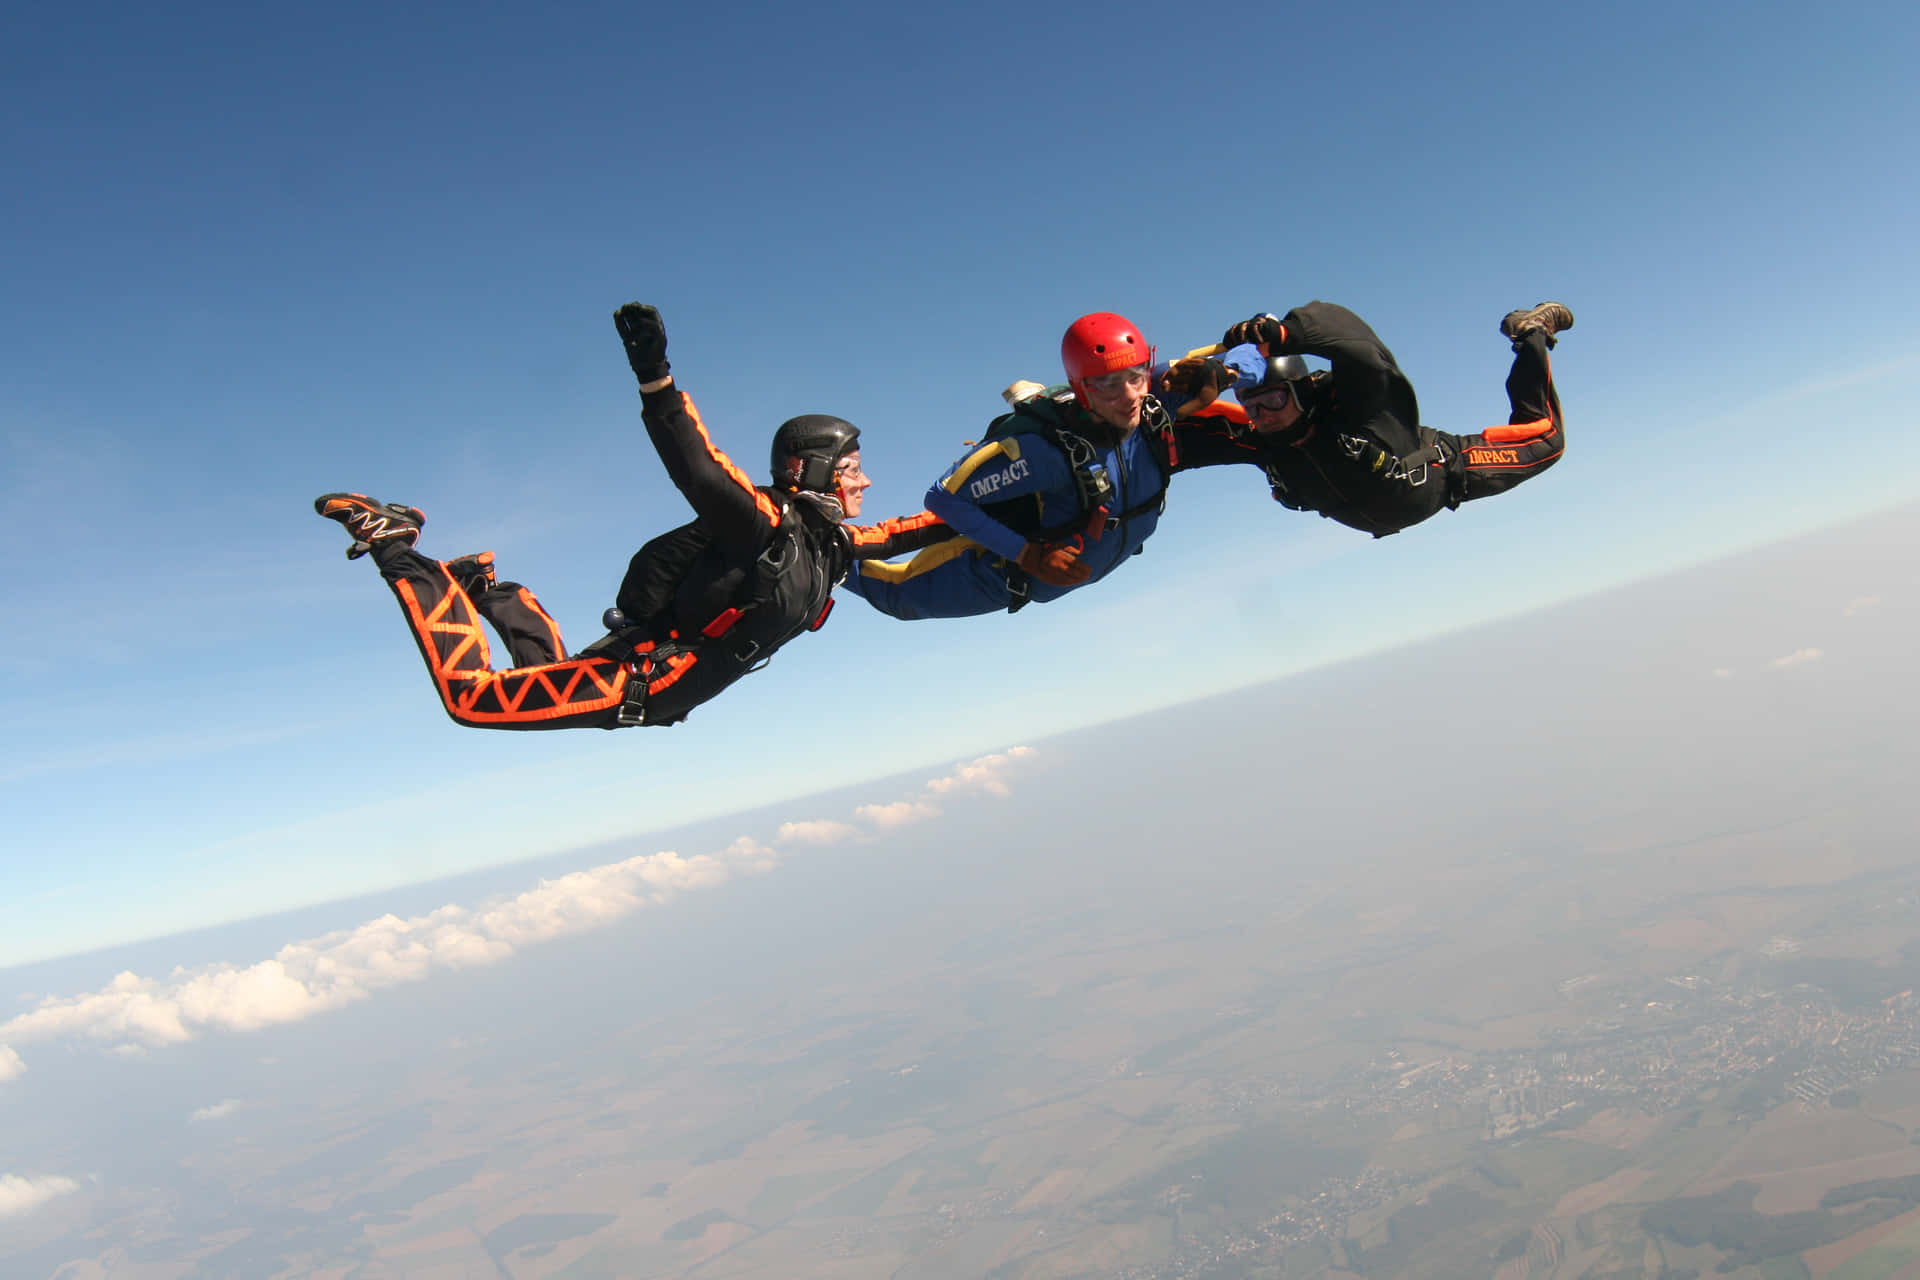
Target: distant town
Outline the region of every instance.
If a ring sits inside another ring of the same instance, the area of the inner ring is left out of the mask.
[[[1790,1098],[1814,1105],[1852,1105],[1859,1085],[1920,1061],[1920,1004],[1911,988],[1844,1010],[1827,990],[1807,982],[1769,988],[1742,981],[1722,985],[1694,972],[1618,981],[1604,974],[1573,975],[1558,984],[1562,995],[1589,1009],[1604,1002],[1607,1009],[1574,1026],[1550,1029],[1537,1046],[1467,1055],[1452,1053],[1415,1062],[1394,1049],[1317,1081],[1290,1078],[1240,1082],[1219,1092],[1206,1108],[1220,1114],[1278,1105],[1456,1129],[1477,1123],[1483,1140],[1496,1142],[1571,1123],[1610,1107],[1652,1116],[1695,1105],[1710,1093],[1726,1105],[1759,1113]],[[1225,1238],[1184,1243],[1173,1258],[1154,1267],[1120,1272],[1126,1280],[1183,1280],[1232,1273],[1235,1267],[1309,1243],[1339,1247],[1356,1216],[1392,1201],[1427,1175],[1368,1167],[1351,1178],[1334,1178],[1253,1228],[1231,1231]],[[1770,959],[1790,958],[1802,948],[1799,940],[1781,936],[1760,949]],[[1178,1201],[1182,1189],[1172,1186],[1164,1195]]]

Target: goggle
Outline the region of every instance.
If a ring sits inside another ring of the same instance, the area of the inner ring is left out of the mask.
[[[1278,413],[1284,410],[1293,398],[1291,386],[1285,382],[1273,387],[1261,390],[1257,395],[1241,397],[1241,405],[1249,414],[1264,413]]]
[[[1086,378],[1084,384],[1088,390],[1104,394],[1113,394],[1125,389],[1140,389],[1148,386],[1151,380],[1151,370],[1144,364],[1117,371]]]
[[[853,458],[847,458],[836,464],[834,470],[834,477],[842,483],[851,483],[865,478],[860,462]]]

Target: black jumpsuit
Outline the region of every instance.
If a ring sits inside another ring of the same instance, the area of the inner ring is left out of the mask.
[[[643,421],[668,473],[698,515],[694,523],[652,541],[635,559],[621,594],[622,606],[649,580],[665,585],[663,607],[615,644],[567,656],[558,627],[530,591],[515,582],[498,582],[471,599],[443,564],[405,546],[376,544],[373,555],[397,598],[449,715],[464,726],[509,729],[611,728],[623,723],[672,724],[751,670],[783,644],[824,621],[831,591],[857,559],[896,556],[952,535],[927,512],[870,526],[843,525],[811,495],[791,495],[757,487],[712,441],[691,400],[672,384],[643,396]],[[482,618],[507,641],[514,667],[494,672]]]
[[[1275,500],[1295,510],[1313,511],[1381,538],[1464,502],[1502,492],[1553,465],[1564,449],[1564,425],[1544,335],[1536,332],[1517,345],[1506,385],[1510,406],[1509,422],[1466,437],[1421,426],[1415,391],[1386,346],[1364,321],[1343,306],[1316,301],[1286,313],[1282,341],[1268,346],[1272,355],[1315,355],[1329,360],[1331,370],[1315,374],[1302,399],[1307,418],[1286,432],[1259,434],[1218,417],[1189,418],[1175,425],[1176,471],[1238,463],[1263,468]]]

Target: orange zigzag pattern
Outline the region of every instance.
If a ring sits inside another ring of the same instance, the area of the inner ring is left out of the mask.
[[[604,712],[621,702],[631,675],[626,666],[606,657],[576,658],[550,664],[498,672],[491,670],[490,649],[476,610],[462,589],[448,576],[444,596],[425,609],[412,582],[401,581],[394,584],[425,655],[446,710],[458,722],[473,724],[506,724],[550,720]]]

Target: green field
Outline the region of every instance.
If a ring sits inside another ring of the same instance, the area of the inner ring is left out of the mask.
[[[1920,1251],[1913,1248],[1878,1245],[1864,1251],[1830,1273],[1830,1280],[1887,1280],[1916,1258],[1920,1258]]]
[[[1920,1258],[1920,1223],[1915,1223],[1877,1243],[1850,1259],[1830,1273],[1830,1280],[1885,1280]]]

